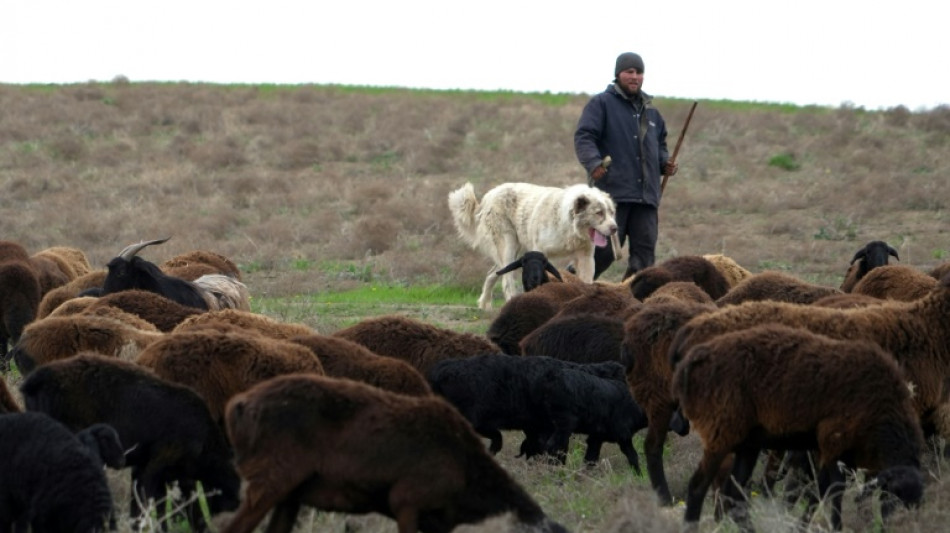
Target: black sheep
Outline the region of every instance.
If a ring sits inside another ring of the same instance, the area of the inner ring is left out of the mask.
[[[212,513],[235,509],[238,504],[239,478],[233,466],[231,450],[221,427],[212,420],[210,410],[200,396],[189,388],[162,380],[146,369],[132,363],[89,353],[82,353],[68,359],[56,361],[39,367],[22,382],[21,389],[27,410],[46,413],[75,430],[97,423],[106,423],[114,427],[128,452],[125,463],[132,468],[132,479],[139,498],[132,498],[131,511],[135,517],[139,512],[137,501],[161,500],[166,494],[166,487],[177,482],[186,496],[193,491],[198,481],[202,482]],[[204,526],[199,509],[194,505],[186,509],[193,524],[199,528]]]
[[[86,533],[106,531],[112,518],[113,500],[103,468],[103,457],[99,452],[105,449],[106,464],[115,465],[114,450],[122,451],[114,430],[106,426],[100,426],[76,435],[61,423],[43,413],[27,413],[0,414],[0,479],[5,480],[0,485],[0,531],[11,531],[11,526],[16,525],[16,531],[51,532],[65,532]],[[84,442],[96,442],[95,449],[88,448]]]
[[[526,335],[520,342],[520,353],[527,355],[542,355],[573,362],[588,363],[611,361],[619,362],[622,342],[624,338],[624,322],[619,318],[613,316],[597,314],[575,314],[577,315],[556,316]]]
[[[526,437],[520,451],[527,457],[543,453],[564,457],[572,433],[588,434],[587,461],[597,461],[602,442],[616,442],[635,469],[639,472],[639,462],[632,444],[633,433],[646,426],[646,417],[634,401],[623,378],[623,367],[618,362],[580,365],[543,356],[515,357],[498,354],[490,354],[442,361],[433,366],[426,376],[434,392],[447,399],[470,421],[477,432],[491,440],[489,450],[496,454],[502,447],[501,430],[524,430]]]
[[[157,265],[135,255],[142,249],[150,245],[164,243],[167,239],[147,241],[128,246],[107,264],[108,273],[102,287],[101,296],[131,289],[139,289],[157,293],[181,304],[203,310],[210,309],[205,292],[193,282],[165,274]]]
[[[545,255],[539,251],[528,251],[521,257],[496,272],[496,276],[501,276],[520,268],[522,269],[522,285],[524,292],[530,291],[545,283],[549,282],[549,278],[546,273],[549,273],[559,281],[563,280],[558,270],[550,263]]]

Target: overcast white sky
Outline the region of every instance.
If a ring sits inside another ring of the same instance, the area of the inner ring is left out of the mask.
[[[947,64],[946,28],[950,3],[937,0],[905,0],[887,3],[831,0],[761,1],[729,0],[615,1],[489,0],[471,1],[377,0],[247,1],[235,0],[1,0],[0,5],[0,83],[66,83],[113,79],[217,82],[349,84],[436,88],[597,93],[611,81],[616,54],[631,50],[644,56],[646,71],[644,90],[656,96],[854,106],[877,109],[902,105],[914,111],[950,103],[950,68]]]

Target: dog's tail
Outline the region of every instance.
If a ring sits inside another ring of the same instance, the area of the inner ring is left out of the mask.
[[[473,244],[476,238],[476,229],[477,225],[475,217],[475,213],[479,207],[479,203],[474,191],[473,185],[469,182],[460,188],[449,193],[448,198],[448,205],[450,210],[457,230],[460,236],[470,244]]]

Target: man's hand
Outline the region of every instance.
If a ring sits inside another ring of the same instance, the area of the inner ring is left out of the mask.
[[[606,175],[607,169],[602,166],[597,166],[591,173],[591,178],[595,181],[602,179]]]
[[[675,161],[669,160],[664,166],[663,170],[663,174],[667,176],[671,176],[675,175],[678,169],[678,165]]]

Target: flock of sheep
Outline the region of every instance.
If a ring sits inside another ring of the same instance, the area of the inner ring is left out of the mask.
[[[856,253],[840,288],[817,285],[780,272],[753,273],[723,255],[678,256],[643,270],[624,283],[584,283],[551,267],[542,255],[530,252],[509,270],[521,270],[524,290],[496,312],[485,335],[457,332],[404,316],[378,316],[329,334],[250,312],[248,290],[234,261],[201,249],[154,264],[137,255],[157,240],[127,246],[102,270],[92,268],[81,250],[59,246],[31,254],[16,242],[0,241],[0,364],[9,373],[13,362],[24,377],[13,392],[0,380],[0,479],[23,480],[0,484],[0,530],[89,532],[115,529],[117,517],[103,468],[131,469],[130,519],[140,519],[144,503],[163,500],[176,485],[185,502],[180,513],[197,532],[210,527],[193,494],[201,484],[211,515],[234,511],[222,531],[250,533],[270,514],[268,532],[291,532],[301,506],[347,513],[379,513],[393,518],[400,532],[444,532],[503,513],[531,531],[566,533],[492,457],[503,447],[502,431],[523,433],[519,455],[564,463],[571,435],[586,435],[585,462],[597,462],[603,443],[616,443],[636,473],[642,468],[632,437],[646,428],[643,450],[648,477],[662,505],[673,504],[662,461],[667,432],[699,434],[704,452],[685,493],[687,525],[698,521],[710,487],[718,493],[716,518],[725,514],[749,528],[745,490],[763,452],[768,464],[765,483],[816,481],[819,496],[832,504],[831,526],[841,528],[841,495],[847,482],[840,466],[868,471],[869,487],[881,489],[883,516],[899,505],[916,506],[925,494],[920,460],[928,439],[950,437],[950,262],[928,272],[890,262],[898,253],[882,241],[872,241]]]

